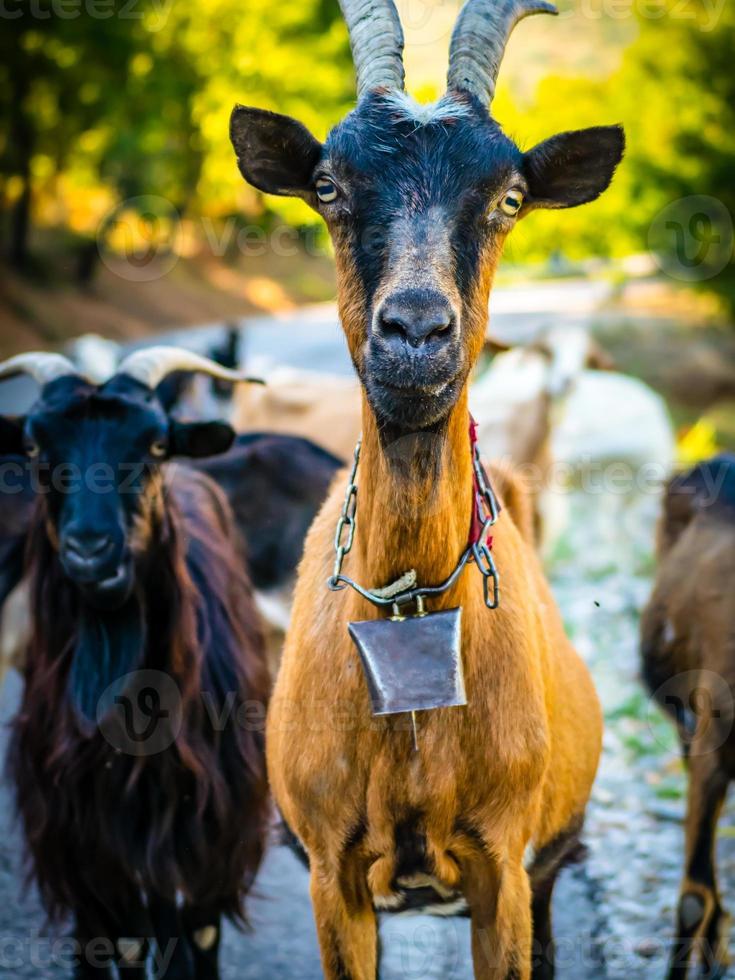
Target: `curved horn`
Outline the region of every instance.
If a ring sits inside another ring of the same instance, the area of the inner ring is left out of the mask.
[[[447,83],[448,89],[469,91],[487,105],[492,102],[501,61],[509,38],[516,24],[527,16],[539,13],[558,14],[556,7],[546,0],[468,0],[459,15],[451,40]]]
[[[405,74],[402,57],[404,39],[399,17],[393,0],[339,0],[349,33],[356,74],[358,99],[368,91],[378,88],[403,91]]]
[[[125,374],[154,390],[167,375],[176,371],[199,372],[224,381],[263,383],[262,379],[251,377],[241,372],[230,370],[210,359],[181,348],[165,346],[153,346],[133,352],[120,363],[116,371],[116,375]]]
[[[13,377],[22,374],[27,374],[42,387],[58,378],[66,376],[81,376],[79,371],[75,366],[72,361],[60,354],[47,352],[29,352],[14,356],[0,364],[0,379]]]

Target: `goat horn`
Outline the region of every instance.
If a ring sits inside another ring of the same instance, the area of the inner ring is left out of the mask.
[[[251,377],[241,372],[231,370],[206,357],[181,348],[165,346],[153,346],[135,351],[124,359],[117,368],[116,375],[125,374],[154,390],[167,375],[176,371],[199,372],[224,381],[263,383],[262,379]]]
[[[467,0],[458,18],[451,40],[447,84],[450,91],[462,90],[470,92],[488,106],[492,101],[501,61],[510,35],[519,21],[528,16],[538,13],[558,14],[557,7],[545,0]]]
[[[404,41],[400,20],[393,0],[339,0],[349,33],[356,74],[358,100],[366,93],[379,87],[395,91],[403,91],[405,75],[402,56]]]
[[[71,360],[60,354],[48,352],[29,352],[14,356],[0,364],[0,379],[13,377],[22,374],[28,375],[42,387],[59,378],[67,376],[80,376],[80,373]]]

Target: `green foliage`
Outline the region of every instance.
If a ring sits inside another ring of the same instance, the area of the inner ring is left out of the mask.
[[[164,0],[137,0],[134,17],[122,17],[123,0],[110,0],[115,15],[102,18],[85,13],[90,4],[79,0],[77,17],[34,18],[20,2],[21,17],[4,19],[0,40],[0,172],[0,210],[19,206],[25,186],[34,199],[36,221],[57,221],[90,235],[113,203],[144,194],[165,196],[180,212],[215,217],[237,213],[266,226],[276,217],[298,227],[314,225],[316,218],[301,202],[261,197],[239,179],[228,138],[228,116],[235,101],[296,115],[320,138],[350,108],[355,94],[346,32],[336,0],[205,0],[193,5]],[[652,0],[632,6],[639,12],[639,31],[620,59],[621,30],[611,18],[597,33],[609,47],[596,65],[581,63],[586,75],[540,76],[535,62],[526,74],[540,83],[501,85],[493,110],[508,132],[527,147],[561,130],[622,121],[627,132],[628,152],[611,189],[593,204],[566,212],[534,213],[513,234],[507,252],[509,261],[546,263],[552,255],[575,261],[593,255],[617,256],[648,249],[650,224],[670,201],[696,194],[711,195],[735,215],[735,74],[731,65],[735,41],[735,3],[707,0]],[[732,280],[732,263],[712,284],[726,293]]]
[[[33,155],[45,157],[57,172],[67,167],[78,138],[106,116],[121,94],[128,63],[145,43],[145,33],[138,21],[124,21],[116,17],[94,20],[84,16],[67,19],[49,14],[44,20],[34,18],[27,9],[19,5],[21,16],[4,18],[0,39],[0,112],[11,124],[3,143],[0,167],[5,174],[19,173],[22,168],[25,139],[19,145],[12,137],[14,127],[28,127]]]
[[[617,255],[648,250],[652,223],[668,204],[693,195],[706,195],[720,201],[735,221],[735,73],[731,67],[735,43],[735,5],[727,2],[715,5],[707,0],[693,0],[685,5],[675,0],[659,0],[655,3],[635,5],[639,13],[639,34],[625,52],[621,64],[608,78],[548,77],[540,83],[531,104],[520,109],[506,96],[498,103],[498,114],[511,134],[521,133],[528,144],[563,129],[620,122],[625,126],[628,150],[611,188],[597,202],[572,212],[535,215],[517,230],[509,255],[519,260],[539,260],[559,249],[571,260],[588,255]],[[734,295],[732,260],[719,276],[703,282],[727,296]],[[726,226],[715,228],[715,234],[729,234]]]
[[[730,3],[719,4],[716,11],[711,3],[695,0],[685,6],[688,17],[682,16],[682,4],[665,0],[666,16],[660,20],[641,20],[641,35],[628,53],[618,80],[628,116],[636,122],[631,128],[629,165],[632,196],[645,202],[643,213],[630,225],[643,237],[653,211],[676,199],[702,194],[719,200],[735,220],[735,73],[731,64],[735,47],[735,7]],[[717,278],[705,283],[731,296],[734,267],[731,261]],[[717,232],[727,235],[727,228],[717,228]]]
[[[185,34],[187,46],[204,81],[194,101],[193,117],[202,141],[204,164],[198,191],[203,205],[214,211],[232,211],[238,203],[253,211],[262,199],[244,185],[235,165],[228,134],[228,119],[234,103],[249,104],[298,117],[319,139],[354,103],[353,76],[346,29],[342,21],[337,0],[247,0],[207,0],[205,16],[192,17]],[[295,224],[313,222],[313,215],[301,202],[270,199],[260,205],[274,210]]]
[[[17,4],[21,16],[4,19],[0,40],[0,118],[10,125],[0,127],[0,208],[12,208],[26,191],[32,191],[38,218],[39,201],[57,196],[55,211],[80,212],[77,230],[91,234],[111,204],[144,194],[166,197],[179,211],[193,213],[232,213],[242,204],[253,213],[264,207],[254,195],[246,191],[236,169],[228,137],[228,116],[235,101],[246,101],[298,115],[318,133],[347,109],[353,90],[348,41],[336,0],[248,0],[202,0],[196,5],[140,0],[134,5],[112,0],[111,16],[92,16],[80,0],[72,17],[59,16],[54,5],[37,5],[49,15],[40,20],[23,4]],[[76,208],[80,196],[91,196],[101,186],[113,193],[102,196],[98,207]],[[280,210],[296,224],[305,218],[297,206],[287,205]]]

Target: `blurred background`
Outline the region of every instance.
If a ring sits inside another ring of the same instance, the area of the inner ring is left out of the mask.
[[[595,204],[569,211],[534,213],[512,233],[491,300],[491,336],[509,345],[527,345],[523,357],[484,358],[473,391],[473,409],[487,435],[508,432],[511,456],[518,447],[518,419],[532,418],[539,437],[530,458],[541,474],[544,559],[569,632],[593,671],[607,717],[604,755],[587,822],[588,862],[562,876],[556,904],[561,980],[627,980],[662,975],[681,867],[686,780],[673,731],[639,686],[638,618],[651,590],[660,489],[673,469],[735,445],[735,70],[735,4],[730,0],[559,0],[559,18],[530,18],[517,29],[508,47],[493,112],[523,148],[564,129],[623,122],[629,149],[612,186]],[[320,138],[354,105],[354,81],[346,30],[336,0],[0,0],[0,356],[31,348],[59,348],[89,332],[126,345],[162,336],[210,350],[233,326],[242,340],[239,355],[271,378],[265,406],[243,397],[229,412],[239,428],[301,429],[347,458],[356,433],[337,444],[354,390],[334,307],[335,281],[329,242],[315,215],[299,202],[261,196],[241,181],[228,138],[228,116],[236,101],[299,117]],[[224,977],[314,980],[320,976],[305,874],[276,847],[259,882],[253,937],[227,936]],[[467,931],[463,923],[413,920],[411,927],[386,924],[385,978],[470,977]],[[421,101],[442,94],[448,47],[460,0],[397,0],[405,31],[408,88]],[[5,790],[0,784],[0,935],[26,942],[43,919],[34,895],[16,905],[20,863]],[[722,821],[719,844],[724,892],[735,892],[735,820]],[[20,680],[13,673],[2,691],[1,715],[13,714]],[[6,971],[0,954],[0,977],[38,976],[29,960]],[[311,417],[313,392],[333,417]],[[66,977],[63,966],[51,963],[42,976]],[[2,395],[0,411],[12,410],[12,396]],[[118,350],[92,347],[97,358]]]
[[[5,0],[0,24],[0,353],[60,344],[73,335],[93,331],[118,339],[141,338],[156,330],[260,312],[282,312],[335,296],[328,242],[315,216],[300,202],[265,198],[242,183],[228,141],[228,115],[236,100],[296,115],[320,138],[353,105],[354,91],[348,40],[336,0],[208,0],[187,4],[161,0]],[[601,282],[592,323],[621,367],[645,377],[669,399],[680,437],[708,447],[735,445],[735,423],[719,402],[732,393],[735,293],[732,218],[735,208],[735,74],[732,69],[735,9],[727,0],[561,0],[559,19],[531,18],[513,35],[504,64],[494,115],[524,147],[562,129],[622,121],[628,136],[628,153],[611,190],[593,205],[567,212],[538,212],[518,228],[508,246],[499,285],[586,278]],[[460,0],[399,0],[406,36],[408,88],[422,100],[442,93],[448,42]]]

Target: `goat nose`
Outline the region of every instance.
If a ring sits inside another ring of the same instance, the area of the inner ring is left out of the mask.
[[[385,340],[406,343],[415,349],[431,341],[444,342],[450,338],[455,320],[448,302],[442,297],[427,299],[408,296],[387,300],[379,311],[377,321],[377,330]]]
[[[87,563],[98,561],[108,553],[113,543],[113,537],[108,534],[101,534],[89,533],[87,534],[70,534],[66,536],[63,543],[65,552],[75,561]]]

